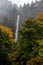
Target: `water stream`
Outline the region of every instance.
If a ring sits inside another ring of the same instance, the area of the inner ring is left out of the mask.
[[[20,15],[17,15],[17,21],[16,26],[15,37],[15,42],[17,42],[18,38],[18,36],[19,24]]]

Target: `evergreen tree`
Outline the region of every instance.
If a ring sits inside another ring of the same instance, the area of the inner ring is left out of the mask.
[[[11,65],[9,59],[8,54],[11,53],[12,49],[12,43],[14,43],[13,40],[13,34],[10,28],[8,28],[2,25],[0,25],[0,65]]]
[[[35,57],[39,54],[40,44],[39,46],[38,40],[39,40],[43,39],[43,32],[42,34],[43,30],[43,25],[42,28],[40,22],[38,22],[35,20],[31,18],[29,19],[27,19],[23,25],[22,29],[20,31],[19,36],[19,40],[17,45],[17,49],[19,56],[18,57],[19,59],[24,58],[29,59],[27,58]]]

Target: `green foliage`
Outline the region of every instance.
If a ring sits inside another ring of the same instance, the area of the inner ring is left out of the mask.
[[[43,16],[41,17],[39,16],[39,19],[36,19],[36,20],[32,18],[27,19],[23,24],[22,28],[21,28],[21,30],[19,31],[19,37],[18,37],[18,40],[17,43],[15,44],[15,40],[13,39],[13,33],[12,33],[12,30],[10,28],[8,28],[2,25],[0,25],[0,63],[2,61],[4,63],[3,60],[5,60],[5,64],[4,65],[6,65],[7,64],[7,65],[23,65],[21,64],[23,60],[25,64],[25,61],[27,61],[29,59],[30,60],[30,63],[31,65],[37,65],[37,62],[36,59],[35,59],[36,57],[42,57],[43,58],[43,20],[41,19]],[[36,62],[34,62],[34,60],[32,59],[33,63],[31,64],[31,58],[34,58]],[[38,59],[38,60],[42,60],[42,59]],[[11,64],[9,64],[10,62]],[[1,63],[3,65],[2,63]],[[7,63],[8,63],[8,64]]]
[[[6,27],[2,25],[0,25],[0,60],[1,64],[0,62],[1,65],[3,62],[4,65],[7,64],[9,65],[9,59],[8,54],[11,53],[12,49],[12,43],[14,43],[13,40],[13,35],[11,29]]]
[[[38,21],[38,22],[35,20],[31,18],[30,18],[26,20],[22,27],[22,28],[19,33],[19,40],[17,44],[17,51],[19,55],[18,58],[20,59],[24,58],[27,59],[32,57],[36,57],[39,53],[39,49],[41,48],[38,42],[36,41],[41,40],[43,39],[43,26],[40,25],[43,25],[42,23]]]

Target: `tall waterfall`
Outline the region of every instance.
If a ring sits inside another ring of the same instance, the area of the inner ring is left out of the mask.
[[[15,37],[15,42],[17,42],[18,38],[18,36],[19,24],[20,15],[17,15],[17,21],[16,26]]]

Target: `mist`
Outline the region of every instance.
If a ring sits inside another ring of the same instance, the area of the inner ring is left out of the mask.
[[[17,4],[13,4],[11,1],[7,0],[0,0],[0,24],[2,24],[8,27],[12,28],[12,29],[15,34],[16,25],[17,19],[17,15],[21,15],[20,16],[19,29],[21,28],[22,24],[27,18],[32,18],[30,17],[34,18],[41,12],[43,12],[43,0],[39,1],[35,0],[37,1],[33,3],[33,1],[31,2],[31,6],[29,3],[22,5],[24,6],[20,5],[19,8]]]
[[[0,20],[4,20],[2,19],[6,16],[8,16],[8,14],[12,7],[12,3],[10,1],[6,0],[0,0]]]

